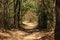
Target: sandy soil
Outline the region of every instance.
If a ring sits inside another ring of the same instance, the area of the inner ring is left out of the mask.
[[[49,32],[42,32],[44,31],[38,32],[28,33],[23,31],[17,30],[15,31],[7,31],[6,33],[0,32],[0,40],[54,40],[54,32],[53,31]]]

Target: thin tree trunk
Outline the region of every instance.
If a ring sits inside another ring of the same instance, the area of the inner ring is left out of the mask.
[[[20,1],[18,0],[18,16],[17,14],[18,18],[18,26],[19,28],[20,16]]]
[[[7,29],[8,28],[7,17],[7,8],[8,0],[5,0],[3,4],[4,8],[3,10],[4,18],[3,17],[4,24],[4,28]]]
[[[15,28],[18,28],[19,27],[20,15],[20,1],[18,0],[16,2],[16,4],[14,4],[14,22]],[[15,2],[15,1],[14,0],[14,2]]]
[[[17,0],[14,0],[14,28],[17,28],[17,9],[18,1]],[[16,4],[15,2],[16,1]]]

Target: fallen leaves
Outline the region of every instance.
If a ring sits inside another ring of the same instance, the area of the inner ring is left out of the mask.
[[[18,30],[18,31],[8,31],[8,33],[0,33],[0,35],[1,37],[6,37],[9,38],[8,40],[36,40],[36,39],[41,39],[42,37],[44,37],[48,35],[48,36],[52,36],[51,34],[53,34],[54,32],[52,31],[51,32],[33,32],[33,33],[27,33],[28,32],[20,31]],[[5,39],[3,38],[3,40]],[[10,37],[10,38],[9,37]],[[7,39],[6,40],[7,40]]]

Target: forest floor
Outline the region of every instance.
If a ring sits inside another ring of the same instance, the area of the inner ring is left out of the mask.
[[[42,31],[38,32],[28,33],[23,31],[17,30],[13,31],[9,31],[5,32],[0,32],[0,40],[55,40],[54,37],[54,31],[46,32]]]

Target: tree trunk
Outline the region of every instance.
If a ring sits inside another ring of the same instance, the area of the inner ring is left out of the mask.
[[[56,22],[55,33],[56,40],[60,39],[60,35],[59,37],[60,33],[60,0],[56,0]]]
[[[19,0],[16,0],[16,4],[14,3],[14,25],[15,25],[15,28],[18,28],[19,27],[19,21],[20,21],[20,1]],[[15,2],[15,1],[14,1]]]

